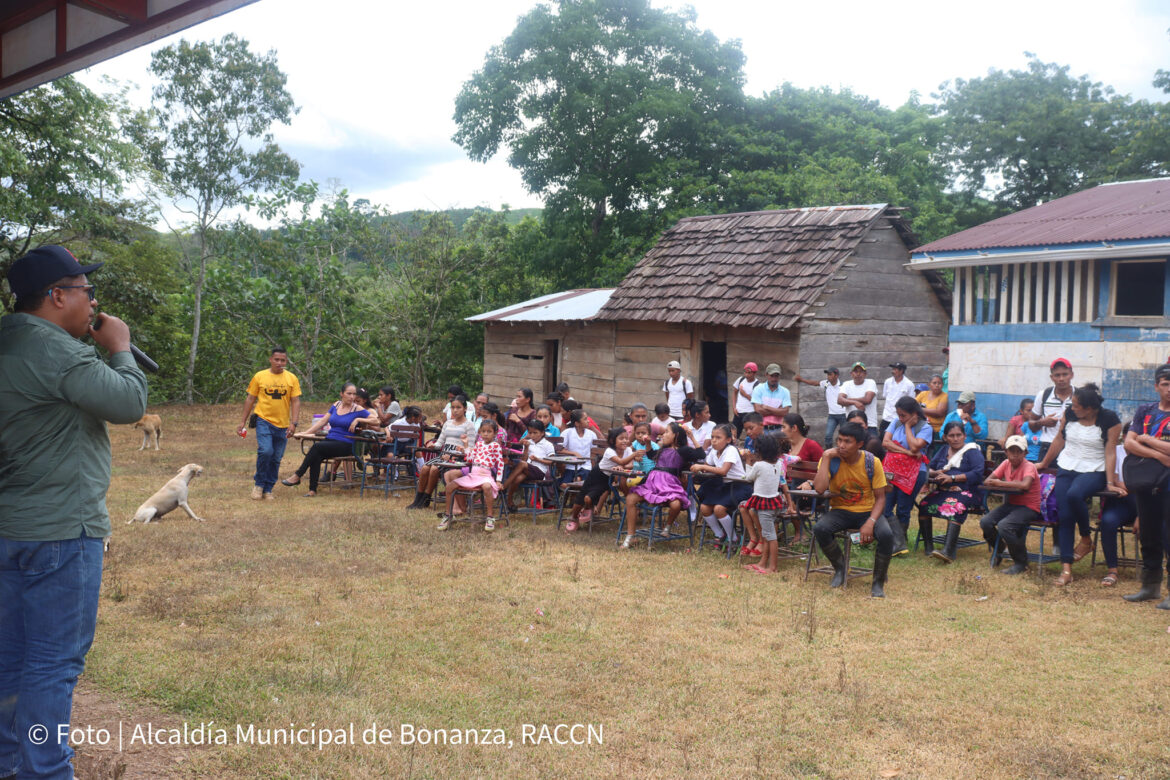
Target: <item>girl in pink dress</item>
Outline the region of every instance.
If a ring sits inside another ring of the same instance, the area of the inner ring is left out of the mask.
[[[662,431],[659,441],[661,448],[655,455],[655,465],[643,483],[633,488],[627,496],[625,521],[627,533],[621,545],[621,549],[628,549],[634,540],[637,526],[638,506],[642,502],[668,505],[668,513],[664,528],[669,528],[683,508],[689,507],[690,503],[684,486],[680,479],[683,461],[678,449],[687,442],[687,434],[679,423],[672,423]]]
[[[448,473],[447,486],[447,508],[445,513],[441,515],[437,530],[447,530],[453,518],[456,489],[482,490],[488,514],[485,520],[485,532],[494,532],[495,520],[492,510],[497,495],[502,486],[498,480],[503,468],[502,448],[497,438],[498,425],[494,420],[485,419],[480,423],[478,439],[472,447],[465,448],[466,458],[470,466],[468,473],[458,476],[459,470],[454,470]]]

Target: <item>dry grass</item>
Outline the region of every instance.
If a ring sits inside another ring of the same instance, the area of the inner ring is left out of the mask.
[[[568,537],[520,520],[490,536],[466,525],[436,533],[433,513],[405,513],[405,501],[337,492],[312,500],[279,485],[275,503],[248,500],[255,442],[233,436],[237,408],[163,408],[163,452],[136,452],[141,436],[127,427],[113,429],[114,477],[109,503],[114,525],[96,641],[84,677],[112,700],[160,708],[180,721],[267,727],[419,724],[437,728],[503,728],[515,747],[214,747],[189,753],[173,774],[192,777],[711,776],[820,777],[1166,777],[1170,767],[1163,717],[1170,708],[1166,679],[1170,614],[1119,600],[1132,582],[1103,591],[1085,561],[1077,565],[1078,581],[1064,592],[1035,577],[1008,578],[989,572],[983,551],[961,550],[959,564],[944,568],[916,557],[894,560],[886,601],[868,600],[868,579],[856,580],[845,592],[830,592],[822,575],[802,584],[803,567],[790,560],[771,578],[746,573],[720,556],[682,550],[617,552],[611,531]],[[193,484],[191,504],[208,522],[199,525],[177,512],[149,525],[122,525],[140,502],[190,460],[204,464],[205,474]],[[521,723],[602,723],[603,746],[520,745]],[[297,465],[296,444],[286,454],[284,475]]]

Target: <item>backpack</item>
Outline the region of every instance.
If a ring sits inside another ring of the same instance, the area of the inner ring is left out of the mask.
[[[867,450],[863,450],[865,469],[866,473],[872,488],[872,484],[875,474],[875,457],[873,453]],[[840,467],[840,457],[835,457],[830,460],[829,464],[830,478],[835,477]]]

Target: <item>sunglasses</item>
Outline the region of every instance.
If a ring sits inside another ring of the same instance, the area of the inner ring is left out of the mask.
[[[46,296],[51,294],[53,289],[84,289],[86,292],[90,301],[94,301],[96,298],[96,289],[95,285],[90,284],[88,285],[59,285],[52,288],[46,292]]]

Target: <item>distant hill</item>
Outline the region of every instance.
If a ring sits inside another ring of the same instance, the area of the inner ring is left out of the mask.
[[[456,229],[462,230],[463,224],[475,213],[492,213],[491,209],[477,207],[473,208],[447,209],[440,212],[449,215]],[[506,222],[511,225],[517,224],[527,216],[539,218],[542,212],[541,208],[523,208],[508,211]],[[414,214],[420,211],[427,213],[436,213],[429,210],[421,209],[419,210],[395,213],[389,216],[390,219],[405,225],[409,224]]]

